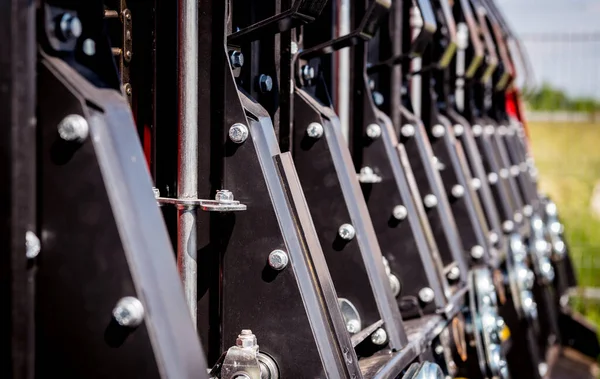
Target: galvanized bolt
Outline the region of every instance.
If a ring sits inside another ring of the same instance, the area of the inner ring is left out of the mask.
[[[499,237],[497,233],[493,232],[490,232],[489,237],[489,239],[490,243],[495,244],[499,241]]]
[[[514,223],[511,221],[509,220],[507,220],[503,222],[502,226],[504,231],[508,233],[509,232],[511,232],[514,228]]]
[[[39,239],[35,233],[31,231],[27,231],[25,235],[26,258],[32,259],[38,256],[38,255],[41,250],[41,243]]]
[[[261,74],[258,79],[259,89],[262,93],[265,93],[270,92],[273,88],[273,83],[272,79],[269,75]]]
[[[65,42],[71,39],[80,37],[82,33],[82,25],[80,20],[77,16],[70,13],[64,13],[60,18],[59,24],[59,28],[57,31],[57,38]]]
[[[234,123],[230,128],[228,133],[230,138],[233,143],[239,144],[243,143],[248,137],[249,133],[247,126],[243,124],[239,123]]]
[[[517,223],[521,223],[523,220],[523,214],[520,212],[515,212],[514,217],[514,221]]]
[[[113,309],[112,314],[116,322],[120,325],[126,327],[131,327],[131,328],[139,326],[142,322],[144,318],[144,308],[140,300],[134,297],[128,296],[129,297],[124,297],[119,300],[115,308]]]
[[[298,51],[298,44],[296,42],[292,41],[290,45],[290,51],[292,55],[296,54]]]
[[[438,205],[438,201],[436,196],[432,194],[429,194],[425,196],[423,201],[425,206],[428,208],[432,208]]]
[[[308,125],[307,130],[307,134],[309,137],[317,139],[322,137],[324,133],[324,129],[322,125],[321,124],[316,122],[313,122]]]
[[[479,190],[481,187],[481,180],[478,178],[473,178],[471,182],[472,188],[475,190]]]
[[[533,213],[533,209],[531,205],[525,205],[523,208],[523,213],[526,217],[530,217]]]
[[[449,270],[449,271],[446,276],[451,281],[457,281],[460,277],[460,270],[458,267],[454,266]]]
[[[269,266],[275,270],[280,271],[286,268],[289,262],[289,258],[286,252],[285,252],[281,250],[273,250],[269,255],[268,260]]]
[[[366,129],[366,133],[368,137],[372,139],[376,139],[380,137],[382,133],[382,131],[381,127],[377,124],[372,123],[374,124],[369,124]]]
[[[472,258],[477,260],[482,258],[484,255],[485,250],[484,249],[483,247],[479,245],[476,245],[472,247],[470,253]]]
[[[89,127],[88,123],[86,119],[80,115],[76,114],[72,114],[67,116],[59,123],[58,127],[58,131],[60,138],[66,141],[71,142],[82,142],[88,137],[89,133]]]
[[[519,175],[520,171],[518,165],[514,165],[510,167],[510,173],[513,177],[517,177]]]
[[[244,63],[244,56],[242,52],[240,51],[235,50],[231,51],[229,56],[230,60],[230,62],[233,68],[239,68],[243,67]]]
[[[495,130],[495,128],[491,125],[487,125],[485,128],[485,133],[490,136],[494,134]]]
[[[385,344],[386,343],[388,338],[387,335],[386,331],[382,328],[378,328],[371,336],[371,342],[376,345],[380,346]]]
[[[503,168],[499,170],[499,173],[500,177],[505,179],[509,177],[509,170],[505,168]]]
[[[492,172],[488,174],[488,180],[490,184],[496,184],[498,181],[498,174]]]
[[[400,294],[401,290],[401,284],[397,276],[393,275],[394,274],[389,274],[388,277],[390,284],[393,296],[396,297]]]
[[[431,132],[433,137],[438,138],[442,137],[445,133],[445,128],[443,125],[437,124],[432,127]]]
[[[354,227],[350,224],[344,224],[339,227],[338,232],[339,236],[343,239],[348,241],[352,240],[355,236],[355,231]]]
[[[89,38],[85,39],[82,45],[82,47],[83,51],[86,55],[91,56],[95,55],[96,51],[96,46],[95,41]]]
[[[132,57],[132,52],[129,50],[128,49],[125,53],[125,57],[127,61],[130,61]]]
[[[459,124],[457,124],[453,127],[456,138],[457,137],[462,136],[462,135],[464,132],[464,126]]]
[[[381,106],[384,102],[384,97],[381,93],[377,91],[373,91],[372,95],[373,99],[374,102],[376,106]]]
[[[405,206],[401,205],[398,205],[393,208],[393,216],[395,219],[400,221],[405,219],[408,215],[408,212]]]
[[[360,323],[358,320],[352,319],[354,320],[349,320],[346,324],[346,328],[349,333],[354,334],[359,332],[360,330]]]
[[[473,124],[472,131],[474,136],[477,137],[482,135],[483,131],[483,129],[481,125],[476,125],[478,124],[474,125]]]
[[[444,350],[444,349],[442,345],[437,345],[434,350],[437,355],[439,355],[443,354]]]
[[[224,204],[231,203],[234,201],[234,196],[232,192],[228,190],[224,189],[222,190],[217,190],[216,194],[215,195],[215,200],[220,203]]]
[[[243,329],[236,340],[236,346],[244,348],[253,347],[258,347],[257,340],[256,336],[252,333],[252,331],[248,329]]]
[[[302,68],[302,76],[305,81],[309,81],[315,78],[315,69],[309,65],[304,65]]]
[[[457,184],[453,186],[451,190],[451,194],[456,198],[460,198],[464,196],[465,192],[464,186]]]
[[[425,287],[420,290],[419,289],[418,295],[419,299],[424,303],[429,303],[434,300],[435,295],[434,291],[430,288],[429,287]]]
[[[406,124],[401,127],[401,135],[407,138],[413,137],[415,134],[416,130],[414,126],[410,124]]]

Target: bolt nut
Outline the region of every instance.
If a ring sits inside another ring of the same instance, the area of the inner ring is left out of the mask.
[[[82,142],[88,137],[89,133],[89,125],[86,119],[80,115],[76,114],[72,114],[67,116],[59,123],[58,128],[58,133],[61,139],[70,142]]]
[[[82,24],[80,20],[77,16],[70,13],[64,13],[60,18],[58,27],[57,32],[57,38],[65,42],[71,39],[75,39],[81,36],[82,32]]]
[[[294,55],[298,52],[298,44],[296,42],[292,41],[290,45],[290,52],[293,56]]]
[[[315,69],[309,65],[304,65],[302,68],[302,76],[305,81],[309,81],[314,79],[315,77]]]
[[[425,288],[420,289],[418,293],[418,296],[420,300],[424,303],[429,303],[433,301],[435,296],[434,290],[428,287],[423,287]]]
[[[219,190],[216,192],[215,199],[216,201],[223,204],[232,203],[234,200],[234,196],[232,192],[228,190]]]
[[[478,190],[480,189],[482,184],[480,179],[478,178],[473,178],[471,181],[471,185],[474,190]]]
[[[470,253],[472,258],[477,260],[483,258],[484,254],[485,251],[483,247],[479,245],[476,245],[472,247]]]
[[[459,137],[463,135],[464,131],[465,130],[463,125],[457,124],[453,126],[454,132],[454,133],[456,137]]]
[[[324,129],[322,125],[321,124],[316,122],[313,122],[308,125],[307,130],[307,134],[309,137],[317,139],[322,137],[324,133]]]
[[[273,81],[271,77],[269,75],[261,74],[258,79],[258,83],[260,92],[265,93],[266,93],[270,92],[273,88]]]
[[[286,252],[279,250],[274,250],[269,254],[268,261],[270,267],[275,270],[280,271],[286,268],[289,262],[289,258]]]
[[[371,342],[376,345],[381,346],[386,344],[388,339],[388,337],[386,331],[382,328],[377,328],[379,329],[375,330],[371,336]]]
[[[234,68],[239,68],[243,67],[244,63],[244,56],[242,52],[240,51],[234,50],[232,51],[231,51],[229,56],[231,65]]]
[[[458,199],[459,198],[463,197],[465,193],[465,190],[463,186],[458,184],[452,187],[451,192],[452,196]]]
[[[425,196],[423,201],[424,205],[428,208],[432,208],[438,205],[438,201],[436,196],[432,194],[429,194]]]
[[[89,56],[94,56],[96,52],[96,44],[94,40],[89,38],[88,38],[86,39],[85,39],[82,45],[82,49],[85,54]]]
[[[369,124],[366,129],[366,133],[368,137],[372,139],[376,139],[380,137],[382,133],[382,131],[381,127],[377,124]]]
[[[349,333],[354,334],[359,332],[360,330],[360,323],[358,320],[352,319],[354,320],[349,320],[346,324],[346,328]]]
[[[405,219],[408,215],[408,212],[405,206],[401,205],[398,205],[393,208],[393,216],[395,219],[400,221]]]
[[[505,168],[503,168],[499,170],[499,176],[504,179],[508,178],[509,176],[509,170]]]
[[[339,227],[338,232],[339,236],[344,240],[348,241],[352,240],[355,236],[355,231],[354,227],[350,224],[344,224]]]
[[[458,267],[454,266],[448,271],[447,275],[447,279],[453,282],[454,282],[460,279],[460,270]]]
[[[144,316],[145,311],[141,301],[134,297],[129,296],[121,298],[115,307],[112,312],[115,321],[120,325],[125,327],[129,327],[133,328],[139,326],[143,322]]]
[[[394,274],[389,274],[388,276],[393,296],[396,297],[400,294],[401,290],[401,284],[397,276],[393,275]]]
[[[251,330],[247,329],[241,331],[241,332],[236,340],[236,346],[243,348],[249,348],[258,347],[257,340],[256,336],[253,334]]]
[[[474,136],[477,137],[481,136],[483,132],[483,129],[481,125],[479,125],[475,124],[474,126],[473,124],[472,131]]]
[[[32,259],[38,256],[38,255],[41,250],[41,243],[39,239],[35,233],[31,231],[27,231],[25,235],[26,258]]]
[[[502,225],[504,232],[509,233],[507,232],[511,232],[514,228],[514,224],[512,221],[508,220],[505,220]]]
[[[414,136],[416,132],[414,125],[408,124],[401,126],[401,133],[405,138],[409,138]]]
[[[488,174],[488,180],[490,184],[496,184],[498,181],[498,174],[492,172]]]
[[[228,134],[231,141],[237,144],[241,144],[242,143],[248,138],[249,132],[247,126],[243,124],[239,123],[234,123],[230,128]]]
[[[446,130],[444,126],[440,124],[439,124],[432,126],[431,132],[433,137],[438,138],[444,136]]]
[[[437,345],[434,350],[434,352],[438,355],[442,355],[444,351],[444,347],[441,345]]]
[[[490,136],[494,134],[495,130],[494,126],[490,125],[487,125],[485,128],[485,134]]]

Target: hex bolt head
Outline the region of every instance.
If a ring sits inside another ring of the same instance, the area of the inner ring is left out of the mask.
[[[431,132],[433,137],[438,138],[444,136],[446,130],[444,126],[440,124],[439,124],[432,126]]]
[[[427,287],[423,287],[425,288],[420,289],[418,293],[418,296],[420,300],[424,303],[429,303],[433,301],[435,296],[434,292],[431,288]]]
[[[376,139],[380,137],[382,133],[382,129],[381,129],[380,125],[376,124],[372,123],[374,124],[369,124],[366,129],[366,133],[368,137],[372,139]]]
[[[523,208],[523,212],[524,216],[529,217],[533,214],[533,209],[531,205],[525,205]]]
[[[498,181],[498,174],[492,172],[488,174],[488,182],[491,184],[496,184]]]
[[[504,232],[509,233],[507,232],[511,232],[514,228],[514,224],[512,221],[508,220],[505,220],[502,225]]]
[[[472,126],[472,131],[474,136],[477,137],[481,136],[483,133],[483,127],[480,125],[476,124]]]
[[[388,339],[388,337],[386,332],[383,328],[379,328],[373,332],[371,336],[371,342],[376,345],[381,346],[386,344]]]
[[[321,124],[316,122],[311,122],[308,126],[306,131],[308,136],[315,139],[318,139],[322,137],[324,133],[324,129],[322,125]]]
[[[224,189],[222,190],[217,190],[215,197],[215,200],[220,203],[226,204],[228,203],[232,203],[234,200],[234,196],[232,192],[228,190]]]
[[[498,243],[499,239],[499,238],[498,234],[494,232],[490,232],[489,237],[489,241],[491,244],[495,244]]]
[[[401,126],[401,133],[405,138],[409,138],[414,136],[416,132],[414,125],[408,124]]]
[[[113,317],[118,324],[125,327],[129,327],[133,328],[139,326],[143,322],[144,316],[145,311],[141,301],[134,297],[128,296],[120,299],[115,307],[112,312]]]
[[[509,176],[509,170],[505,168],[503,168],[499,170],[499,176],[504,179],[508,178]]]
[[[349,333],[354,334],[359,332],[360,330],[360,322],[357,320],[349,320],[346,324],[346,328]]]
[[[494,126],[490,125],[486,125],[484,130],[485,134],[490,136],[494,134],[495,130]]]
[[[281,250],[273,250],[269,255],[268,259],[268,263],[271,268],[275,270],[280,271],[284,269],[288,266],[289,260],[287,253]]]
[[[294,55],[298,52],[298,44],[296,42],[292,41],[290,45],[290,52],[293,56]]]
[[[408,212],[405,206],[401,205],[398,205],[393,208],[393,216],[395,219],[399,221],[403,220],[408,216]]]
[[[436,196],[432,194],[429,194],[425,196],[423,200],[424,205],[428,208],[432,208],[438,205],[438,201]]]
[[[243,124],[239,123],[234,123],[230,128],[228,134],[231,141],[237,144],[241,144],[242,143],[248,138],[249,132],[247,126]]]
[[[355,236],[355,231],[354,227],[350,224],[344,224],[339,227],[338,231],[338,235],[344,240],[348,241],[352,240]]]
[[[309,65],[304,65],[302,68],[302,76],[305,81],[309,81],[315,78],[315,69]]]
[[[67,116],[59,123],[58,128],[58,133],[61,139],[70,142],[82,142],[88,137],[89,133],[89,125],[86,119],[80,115],[76,114],[72,114]]]
[[[231,65],[234,68],[239,68],[243,67],[244,63],[244,56],[242,52],[240,51],[234,50],[230,52],[229,57]]]
[[[473,178],[471,181],[471,185],[474,190],[478,190],[480,189],[482,184],[480,179],[478,178]]]
[[[434,350],[434,352],[438,355],[442,355],[444,351],[444,347],[441,345],[437,345]]]
[[[373,91],[372,95],[373,99],[374,102],[376,106],[381,106],[384,102],[385,98],[384,97],[381,93],[377,91]]]
[[[75,39],[81,36],[82,32],[82,25],[80,20],[77,16],[67,12],[61,15],[59,20],[58,27],[56,33],[57,38],[65,42],[71,39]]]
[[[510,168],[510,172],[511,176],[516,177],[520,174],[520,170],[518,165],[512,165]]]
[[[483,258],[485,251],[483,247],[479,245],[476,245],[471,248],[470,253],[472,258],[478,260],[482,258]]]
[[[41,243],[39,239],[35,233],[31,231],[27,231],[25,235],[26,258],[32,259],[38,256],[38,255],[41,250]]]
[[[461,185],[457,184],[452,187],[451,192],[452,196],[458,199],[459,198],[463,197],[465,193],[465,188]]]
[[[265,93],[272,91],[273,87],[273,81],[271,77],[269,75],[261,74],[258,79],[258,84],[260,92]]]
[[[453,282],[459,280],[460,276],[460,270],[458,267],[454,266],[449,270],[449,271],[446,276],[447,276],[447,279]]]
[[[96,52],[96,44],[94,40],[89,38],[88,38],[86,39],[85,39],[82,45],[82,49],[85,54],[89,56],[94,56]]]
[[[396,297],[400,294],[401,290],[401,285],[400,281],[397,276],[393,275],[394,274],[389,274],[388,277],[393,296]]]
[[[453,126],[455,136],[458,137],[462,136],[464,133],[464,126],[460,124],[457,124]]]

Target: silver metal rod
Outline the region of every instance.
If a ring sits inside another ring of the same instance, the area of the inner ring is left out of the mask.
[[[178,199],[194,199],[198,197],[198,33],[198,0],[178,0],[178,132],[178,181],[177,185]],[[185,294],[194,324],[196,327],[197,311],[197,253],[196,208],[178,207],[177,232],[177,258],[178,266],[184,285]]]
[[[421,107],[422,85],[422,79],[420,74],[412,74],[410,81],[411,86],[410,95],[413,109],[413,113],[420,118],[421,116]],[[412,32],[412,40],[419,34],[421,29],[423,26],[423,20],[419,9],[417,6],[413,6],[411,10],[410,20],[410,24]],[[411,72],[419,72],[422,67],[422,60],[420,57],[416,57],[411,60]]]
[[[337,99],[336,110],[338,114],[342,128],[342,134],[347,142],[349,139],[349,123],[350,111],[349,107],[350,101],[350,90],[349,86],[350,80],[350,49],[342,49],[336,53],[338,62],[337,71]],[[339,0],[338,15],[338,25],[336,37],[347,35],[350,33],[350,0]]]

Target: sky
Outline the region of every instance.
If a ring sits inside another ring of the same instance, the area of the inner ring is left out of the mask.
[[[573,96],[590,96],[600,99],[600,0],[495,0],[499,7],[503,10],[507,20],[516,34],[520,36],[530,58],[534,71],[534,80],[536,84],[547,83],[563,89]],[[594,37],[581,41],[581,33],[599,33]],[[537,37],[543,33],[549,41],[541,42]],[[558,33],[564,36],[559,41],[548,34],[554,35]]]

